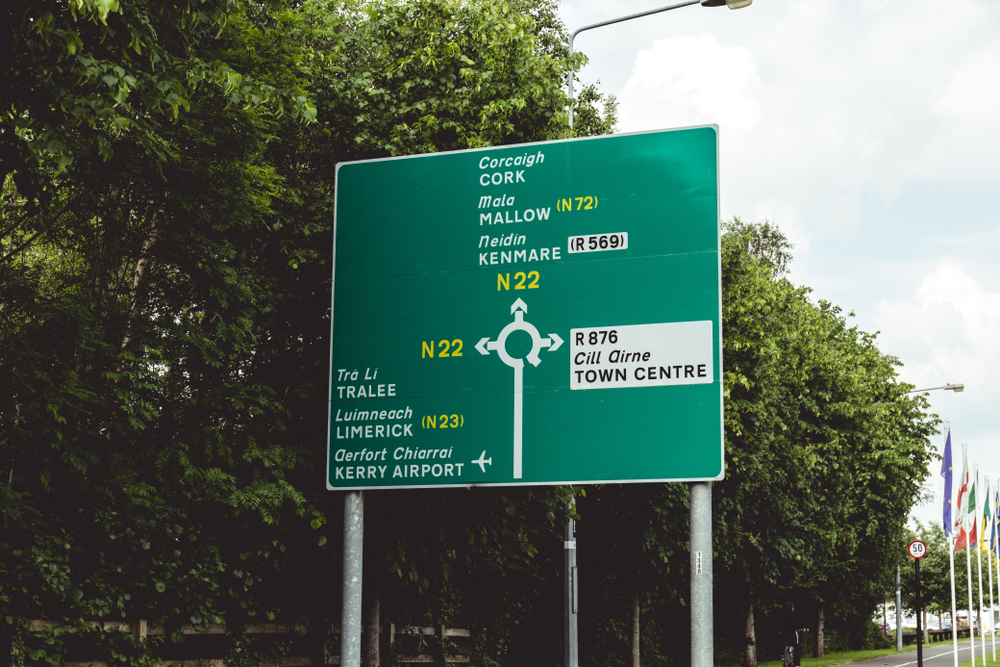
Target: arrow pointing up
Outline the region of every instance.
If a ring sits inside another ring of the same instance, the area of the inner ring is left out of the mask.
[[[527,312],[527,306],[519,297],[514,303],[511,308],[511,314],[520,309],[524,312]]]

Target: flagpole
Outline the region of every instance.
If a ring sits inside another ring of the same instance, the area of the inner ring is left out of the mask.
[[[986,629],[983,625],[983,535],[982,528],[979,532],[979,538],[976,542],[976,560],[979,564],[979,642],[983,648],[983,667],[986,667]],[[977,496],[976,501],[976,523],[979,523],[979,499]],[[979,486],[979,467],[977,464],[976,469],[976,486]],[[988,479],[986,481],[986,488],[990,489],[990,483]],[[989,498],[989,491],[986,491],[986,497]]]
[[[982,622],[983,598],[982,583],[982,561],[981,557],[982,551],[981,546],[983,537],[980,533],[976,542],[977,560],[978,574],[979,610],[978,616],[980,621],[980,634],[982,653],[982,661],[983,667],[987,666],[985,655],[986,651],[985,640],[985,629]],[[977,525],[980,521],[980,514],[978,506],[978,496],[974,509],[974,521]],[[979,482],[978,471],[978,464],[974,465],[977,487]]]
[[[997,528],[1000,523],[1000,519],[997,515],[1000,510],[1000,483],[998,483],[996,489],[993,493],[993,534],[990,540],[990,552],[991,556],[996,556],[995,560],[997,571],[997,580],[998,592],[1000,592],[1000,535],[997,535]],[[993,625],[993,610],[990,610],[990,624]],[[993,587],[990,585],[990,594],[993,594]],[[992,641],[996,642],[996,636],[994,636]]]
[[[997,572],[997,577],[998,595],[1000,595],[1000,540],[998,540],[996,535],[994,535],[994,541],[993,550],[997,550],[998,552],[993,554],[996,556],[995,565]],[[995,504],[995,510],[1000,509],[1000,502]],[[991,623],[993,622],[992,613],[991,615]]]
[[[982,551],[979,544],[977,544],[978,575],[979,577],[979,606],[980,634],[982,653],[982,661],[983,667],[986,665],[986,659],[985,630],[982,611],[983,607],[982,574],[982,559],[981,557]]]
[[[954,549],[957,539],[955,540],[948,540],[949,548],[951,595],[951,600],[952,604],[951,611],[951,621],[953,640],[954,667],[958,667],[958,654],[956,604],[956,591],[955,580],[954,557]]]
[[[975,665],[975,637],[973,620],[972,616],[973,612],[972,581],[971,577],[970,532],[968,525],[968,514],[967,505],[971,504],[967,496],[964,503],[959,501],[959,514],[961,518],[965,539],[964,547],[967,558],[967,590],[968,614],[967,619],[970,635],[971,665]],[[967,444],[963,444],[963,476],[966,490],[968,486]],[[974,491],[974,484],[972,490]]]
[[[1000,513],[1000,483],[994,494],[993,531],[991,543],[991,554],[996,557],[995,561],[996,565],[997,575],[998,594],[1000,594],[1000,535],[998,535],[998,523],[1000,523],[1000,516],[997,515]],[[994,622],[993,615],[991,612],[991,624]]]
[[[968,543],[968,537],[965,549],[967,557],[967,575],[968,597],[968,616],[967,620],[970,633],[970,638],[971,658],[970,665],[975,665],[975,636],[973,618],[973,602],[972,589],[971,566],[971,554],[970,556],[971,547]]]
[[[996,641],[995,632],[992,633],[994,600],[993,594],[992,555],[992,548],[988,548],[988,563],[990,602],[990,619],[993,659],[994,664],[996,661]],[[989,480],[987,476],[986,481],[985,507],[988,512],[990,501],[990,489]],[[985,538],[986,531],[985,520],[985,515],[984,513],[983,544],[987,544]]]
[[[956,604],[955,568],[954,561],[954,548],[957,541],[957,535],[952,539],[953,529],[952,504],[953,470],[950,423],[948,421],[946,438],[942,460],[941,475],[944,479],[943,528],[949,551],[951,597],[951,621],[953,644],[954,667],[958,667],[958,654]],[[1000,579],[1000,570],[998,570],[998,579]],[[997,566],[1000,567],[1000,559]]]

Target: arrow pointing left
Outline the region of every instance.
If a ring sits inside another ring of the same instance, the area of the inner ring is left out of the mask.
[[[489,337],[484,337],[475,345],[475,349],[483,355],[489,355],[489,351],[486,349],[486,345],[489,341]]]

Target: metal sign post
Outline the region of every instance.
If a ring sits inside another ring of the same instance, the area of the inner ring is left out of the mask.
[[[691,635],[691,667],[711,667],[714,663],[713,555],[711,483],[691,483],[690,488],[690,518],[691,562],[690,581],[692,630]]]
[[[355,491],[346,493],[344,503],[344,526],[341,639],[341,664],[353,667],[360,667],[361,653],[362,613],[362,582],[364,507],[363,491]]]
[[[579,663],[578,644],[578,619],[579,609],[578,605],[579,593],[577,558],[577,544],[575,532],[575,523],[574,519],[569,519],[565,530],[564,551],[564,571],[566,575],[564,583],[564,667],[578,667]]]
[[[915,569],[915,589],[917,628],[917,663],[918,667],[922,667],[922,633],[920,575],[920,560],[925,557],[927,552],[926,546],[921,540],[915,540],[908,545],[908,553],[914,559]]]

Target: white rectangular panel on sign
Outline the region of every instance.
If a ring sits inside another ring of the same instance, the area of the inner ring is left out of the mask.
[[[568,237],[567,242],[567,247],[570,254],[576,253],[624,250],[628,248],[628,232],[617,232],[619,233],[599,234],[594,234],[582,236],[576,236]]]
[[[596,327],[571,329],[570,387],[574,390],[605,389],[677,385],[710,384],[713,379],[713,333],[711,320],[637,325]]]

